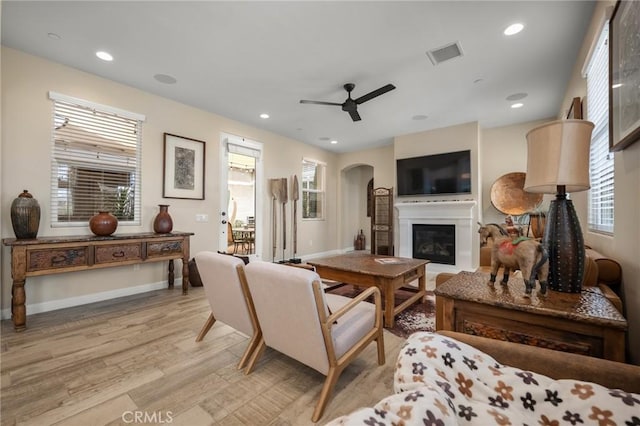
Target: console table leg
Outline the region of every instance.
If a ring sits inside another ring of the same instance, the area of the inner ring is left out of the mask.
[[[172,258],[170,261],[169,259],[168,274],[168,287],[169,289],[173,289],[174,285],[174,262]]]
[[[26,327],[26,308],[25,304],[26,298],[24,286],[25,286],[25,280],[14,280],[12,287],[12,318],[15,331],[23,331]]]
[[[184,295],[188,294],[189,280],[189,274],[188,257],[182,259],[182,291],[183,295]]]

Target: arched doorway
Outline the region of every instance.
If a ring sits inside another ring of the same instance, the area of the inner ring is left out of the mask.
[[[372,166],[364,164],[346,166],[341,172],[341,209],[340,220],[342,232],[340,238],[340,245],[343,250],[354,250],[354,240],[359,231],[362,230],[365,236],[366,242],[366,249],[369,250],[370,246],[370,234],[371,222],[368,213],[368,186],[376,186],[371,181],[373,180],[374,170]]]

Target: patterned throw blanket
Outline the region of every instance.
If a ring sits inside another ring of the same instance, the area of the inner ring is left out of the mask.
[[[500,364],[488,355],[470,346],[447,337],[427,332],[420,332],[411,335],[400,352],[394,377],[394,389],[396,393],[382,400],[373,407],[361,409],[349,415],[333,420],[329,425],[437,425],[441,426],[462,424],[485,425],[597,425],[602,426],[625,425],[640,425],[640,395],[617,390],[611,390],[597,384],[572,380],[555,380],[545,376]]]

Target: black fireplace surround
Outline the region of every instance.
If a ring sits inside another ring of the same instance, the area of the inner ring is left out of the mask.
[[[455,252],[455,225],[423,224],[412,224],[413,258],[424,259],[429,260],[434,263],[452,265],[456,265]]]

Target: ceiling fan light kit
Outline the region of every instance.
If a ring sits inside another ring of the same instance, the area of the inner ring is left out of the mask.
[[[357,110],[357,106],[363,103],[390,91],[396,88],[393,84],[388,84],[364,95],[356,99],[352,99],[351,93],[355,87],[355,83],[346,83],[343,87],[348,93],[348,98],[342,103],[307,100],[300,100],[300,103],[305,104],[330,105],[333,106],[341,106],[342,110],[349,113],[353,121],[360,121],[361,118]]]

